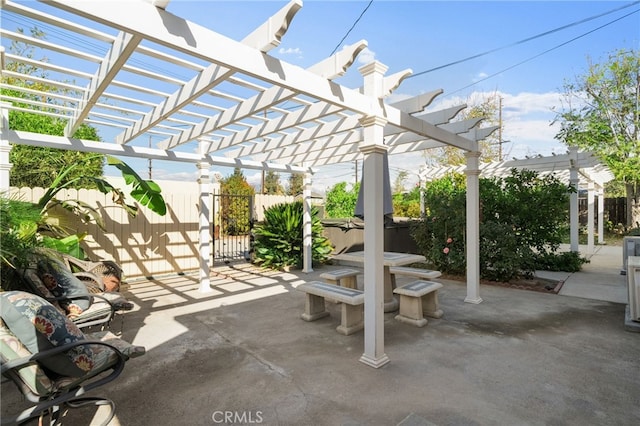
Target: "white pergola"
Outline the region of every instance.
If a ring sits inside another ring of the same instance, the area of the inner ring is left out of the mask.
[[[612,172],[596,157],[591,152],[579,152],[577,148],[571,147],[565,155],[537,156],[532,158],[508,160],[496,162],[480,163],[480,175],[486,177],[505,177],[509,175],[512,168],[525,169],[537,172],[541,176],[551,174],[560,180],[576,189],[570,196],[570,249],[576,253],[579,249],[579,228],[578,189],[587,189],[587,232],[587,252],[591,254],[594,252],[594,231],[595,217],[594,206],[595,198],[599,197],[598,210],[598,243],[604,243],[604,184],[614,179]],[[464,166],[448,166],[421,170],[420,177],[422,181],[429,181],[437,179],[451,173],[464,173]]]
[[[364,80],[361,88],[347,88],[332,81],[345,73],[368,43],[360,41],[304,70],[268,55],[270,50],[279,45],[303,1],[293,0],[239,42],[170,13],[167,0],[96,1],[76,0],[20,1],[0,0],[3,16],[1,33],[4,40],[31,46],[45,54],[49,61],[39,62],[26,50],[1,52],[2,88],[16,90],[23,95],[15,97],[3,93],[0,105],[2,120],[0,139],[0,192],[9,189],[9,153],[14,143],[142,158],[192,163],[199,169],[200,196],[200,290],[209,291],[210,229],[209,219],[210,167],[221,166],[272,170],[305,175],[305,271],[311,271],[310,183],[313,172],[320,166],[362,158],[365,164],[365,204],[365,344],[361,362],[377,368],[390,361],[384,351],[383,308],[383,264],[382,161],[385,151],[390,155],[449,145],[466,151],[468,242],[467,302],[480,304],[478,248],[478,143],[496,128],[478,128],[479,119],[450,122],[464,106],[435,111],[425,109],[442,90],[433,91],[389,105],[383,99],[395,90],[412,70],[386,75],[387,67],[377,61],[358,68]],[[42,114],[67,121],[64,136],[53,136],[8,129],[8,115],[11,110]],[[4,26],[9,16],[20,17],[45,28],[52,41],[20,33]],[[98,129],[102,142],[73,139],[74,132],[84,123]],[[46,73],[46,78],[23,71],[32,66]],[[7,80],[18,82],[9,87]],[[17,69],[15,63],[27,65]]]

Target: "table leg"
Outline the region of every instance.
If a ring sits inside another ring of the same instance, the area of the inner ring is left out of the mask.
[[[397,311],[399,305],[398,301],[395,297],[393,291],[393,285],[392,277],[389,266],[384,266],[384,311],[385,313]]]

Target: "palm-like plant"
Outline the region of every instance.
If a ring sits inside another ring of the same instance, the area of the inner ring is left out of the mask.
[[[254,231],[255,235],[254,251],[255,261],[265,267],[276,269],[281,269],[292,266],[301,267],[303,259],[303,204],[300,200],[292,203],[284,203],[275,205],[265,211],[265,219],[263,223],[256,226]],[[323,236],[323,228],[318,216],[318,211],[316,207],[312,207],[312,258],[314,262],[325,262],[333,249],[329,240]]]

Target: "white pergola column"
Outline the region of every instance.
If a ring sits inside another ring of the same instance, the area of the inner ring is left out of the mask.
[[[569,184],[574,190],[570,195],[570,250],[574,252],[579,252],[579,216],[578,195],[579,181],[577,163],[577,148],[570,147],[569,150],[571,167],[570,165],[570,175]]]
[[[363,170],[364,210],[365,225],[364,230],[364,289],[365,293],[364,314],[364,352],[359,361],[373,367],[378,368],[390,361],[384,350],[384,268],[383,264],[384,242],[384,231],[382,177],[383,157],[387,147],[376,145],[360,148],[365,157]],[[365,128],[365,132],[370,133],[375,131],[374,127],[384,127],[375,125]]]
[[[200,259],[199,266],[200,292],[204,293],[212,291],[210,284],[210,268],[209,261],[211,257],[211,227],[210,223],[211,217],[211,188],[208,163],[198,163],[199,176],[198,180],[200,193],[199,196],[199,249]]]
[[[464,153],[467,160],[465,172],[467,178],[466,203],[466,244],[467,250],[466,254],[467,268],[467,295],[464,301],[468,303],[478,304],[482,302],[480,295],[480,275],[479,254],[480,250],[479,243],[480,236],[479,227],[479,174],[480,176],[479,161],[480,153],[477,149],[478,144],[476,140],[475,145],[476,150],[471,151]]]
[[[604,192],[600,187],[596,193],[598,201],[598,244],[604,244],[604,205],[605,201]]]
[[[383,186],[383,158],[388,148],[384,144],[384,128],[387,121],[383,117],[369,116],[361,119],[360,123],[363,128],[363,142],[359,149],[364,155],[363,172],[364,218],[365,222],[364,239],[364,352],[359,360],[365,364],[375,368],[381,367],[390,361],[384,350],[384,239]],[[359,69],[364,78],[364,94],[377,99],[383,96],[383,76],[388,68],[375,60]]]
[[[1,116],[0,127],[0,194],[7,194],[10,188],[10,172],[12,165],[10,162],[10,152],[12,147],[6,135],[6,132],[9,128],[9,110],[2,106],[7,104],[0,102],[0,112]]]
[[[303,179],[303,266],[302,271],[306,273],[313,272],[312,263],[312,247],[313,241],[312,230],[311,199],[311,173],[305,173]]]
[[[587,252],[590,254],[594,253],[594,238],[595,216],[595,209],[594,205],[595,199],[595,188],[594,184],[591,180],[588,184],[587,201],[588,201],[587,228],[588,233],[587,238]]]

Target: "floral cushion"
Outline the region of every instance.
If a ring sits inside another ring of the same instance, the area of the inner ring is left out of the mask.
[[[60,302],[61,306],[68,312],[66,314],[79,315],[91,305],[91,298],[81,298],[77,296],[86,296],[89,292],[85,284],[70,271],[62,261],[52,256],[41,255],[37,262],[37,268],[38,276],[43,283],[51,292],[56,297],[65,297],[70,300]]]
[[[88,340],[97,340],[111,345],[116,348],[128,358],[135,358],[144,355],[146,351],[145,347],[133,345],[119,338],[111,332],[107,331],[98,331],[100,332],[89,333],[85,335]],[[107,351],[112,354],[112,351]],[[108,348],[101,346],[101,348]]]
[[[10,330],[24,345],[32,354],[55,347],[85,339],[84,335],[74,323],[68,319],[52,305],[41,297],[29,293],[17,291],[0,293],[0,305],[2,318]],[[93,355],[90,346],[77,346],[66,352],[44,358],[40,363],[53,373],[65,376],[80,377],[94,367]]]
[[[3,363],[9,361],[26,357],[31,356],[31,353],[22,343],[9,329],[3,320],[0,317],[0,357]],[[32,364],[21,368],[17,372],[19,377],[24,385],[33,393],[39,395],[44,395],[50,392],[53,388],[53,384],[38,364]]]

